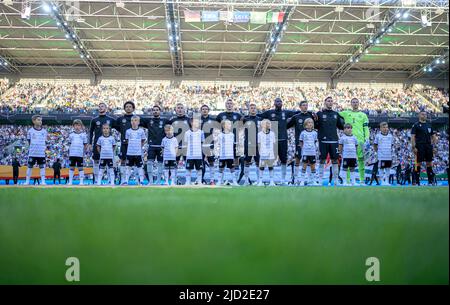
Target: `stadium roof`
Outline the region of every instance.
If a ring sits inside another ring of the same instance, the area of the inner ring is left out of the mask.
[[[173,67],[174,73],[183,73],[183,68],[253,69],[256,77],[264,74],[266,69],[320,70],[337,71],[351,70],[408,71],[415,77],[423,66],[436,60],[437,56],[448,58],[449,36],[448,0],[427,1],[413,0],[339,0],[226,0],[142,1],[110,0],[50,1],[4,0],[0,5],[0,60],[8,60],[11,68],[60,66],[71,67],[90,65],[86,59],[86,54],[91,63],[93,72],[100,74],[102,67],[133,67],[137,68]],[[287,12],[280,23],[261,24],[225,22],[186,22],[184,12],[187,8],[191,11],[228,11]],[[384,27],[398,12],[407,13],[408,17],[402,17],[371,46],[365,51],[361,50],[362,46]],[[76,36],[77,43],[65,37],[66,32],[51,13],[45,3],[57,6],[68,27]],[[32,4],[29,20],[20,17],[27,3]],[[435,66],[441,73],[448,73],[448,59],[444,64]],[[179,36],[174,49],[168,40],[175,36]],[[89,52],[80,54],[79,44]],[[357,60],[350,59],[359,54]]]

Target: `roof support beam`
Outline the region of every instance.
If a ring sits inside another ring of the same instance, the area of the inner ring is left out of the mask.
[[[19,69],[20,63],[16,62],[16,60],[10,56],[5,52],[0,50],[0,71],[7,71],[10,73],[19,73],[20,71],[20,67]]]
[[[265,46],[263,48],[253,75],[255,77],[259,77],[263,76],[272,58],[275,53],[278,46],[281,40],[283,33],[287,30],[288,20],[294,9],[294,6],[287,6],[282,9],[284,13],[283,19],[281,22],[273,24],[270,29],[269,33],[267,34]]]
[[[54,1],[43,2],[43,6],[47,6],[45,9],[49,11],[53,19],[55,19],[57,25],[65,34],[66,39],[72,43],[74,49],[76,49],[80,55],[80,57],[86,65],[91,70],[95,77],[99,76],[102,72],[100,67],[97,62],[87,48],[80,38],[75,29],[71,26],[66,18],[62,12],[62,8],[58,2]]]
[[[176,76],[180,76],[184,74],[183,61],[183,55],[181,43],[180,24],[180,19],[178,5],[174,3],[174,0],[166,0],[165,6],[165,10],[167,23],[167,28],[169,47],[169,51],[171,56],[173,72]]]
[[[447,71],[448,71],[449,51],[447,47],[447,50],[432,60],[427,62],[426,64],[416,67],[413,70],[410,74],[408,78],[410,79],[414,79],[422,76],[428,73],[432,72],[436,69],[443,69]]]
[[[375,45],[379,44],[382,37],[391,31],[397,21],[401,20],[402,18],[406,18],[409,14],[408,10],[404,9],[400,9],[395,11],[388,11],[387,14],[386,22],[378,26],[375,30],[374,35],[367,37],[363,37],[361,43],[361,47],[354,47],[349,51],[352,55],[344,60],[338,67],[334,72],[331,77],[333,79],[337,79],[343,75],[352,68],[354,64],[358,63],[360,59],[363,55],[368,53],[370,48]]]

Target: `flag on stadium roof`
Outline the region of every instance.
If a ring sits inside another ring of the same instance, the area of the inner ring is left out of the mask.
[[[195,11],[185,10],[184,12],[185,22],[201,22],[201,12],[199,11]]]
[[[267,23],[276,23],[283,22],[284,14],[286,13],[282,12],[268,12],[267,15]]]
[[[250,23],[259,24],[266,24],[266,12],[251,12],[250,15]]]
[[[248,23],[250,20],[250,12],[248,12],[234,11],[233,20],[234,23]]]
[[[201,18],[203,23],[204,22],[218,22],[219,20],[219,12],[217,11],[202,11]]]

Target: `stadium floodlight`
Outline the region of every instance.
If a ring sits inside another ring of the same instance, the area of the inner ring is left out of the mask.
[[[49,4],[47,3],[43,3],[42,7],[44,11],[44,12],[49,13],[51,12],[51,8]]]
[[[352,64],[354,60],[353,59],[353,58],[350,58],[349,60]]]
[[[64,22],[64,25],[67,26],[69,24],[66,22]]]
[[[356,57],[355,62],[359,62],[359,58],[357,58]]]
[[[61,24],[62,23],[58,22],[56,23],[59,28],[61,25]]]
[[[392,32],[392,28],[388,28],[390,29],[387,30],[389,33]]]
[[[75,45],[73,45],[73,49],[76,49],[78,47]]]
[[[405,19],[409,17],[409,12],[404,12],[402,16],[404,20]]]
[[[385,27],[381,28],[381,32],[385,32],[385,28],[383,28]]]
[[[70,38],[70,35],[69,34],[65,34],[65,38],[68,39]]]
[[[397,12],[395,16],[397,17],[395,18],[400,18],[401,17],[401,13],[399,12],[398,13]]]
[[[424,67],[423,71],[424,70],[425,73],[427,71],[427,67]]]
[[[83,60],[84,56],[82,53],[80,56]]]
[[[369,52],[369,50],[367,48],[365,51],[365,54],[368,54]]]
[[[440,62],[443,64],[445,64],[445,59],[444,59]]]
[[[372,44],[373,43],[373,39],[369,39],[369,43]]]
[[[435,63],[438,64],[440,64],[440,59],[438,59],[440,58],[436,59]]]
[[[377,44],[379,44],[380,43],[380,39],[376,39],[375,42]]]
[[[428,72],[432,72],[433,70],[432,66],[431,68],[430,66],[428,69]]]

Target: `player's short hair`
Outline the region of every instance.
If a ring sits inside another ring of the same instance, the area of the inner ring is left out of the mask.
[[[276,97],[278,98],[275,98],[274,102],[282,102],[282,99],[280,97]]]
[[[161,107],[158,105],[153,105],[152,109],[154,108],[158,108],[161,112]]]
[[[348,123],[344,124],[344,129],[352,128],[352,125]]]
[[[126,104],[130,104],[133,108],[134,109],[135,109],[135,105],[134,102],[130,101],[128,101],[124,103],[123,108],[124,108],[128,105]]]
[[[302,106],[303,104],[307,104],[308,102],[305,100],[301,100],[303,101],[300,101],[299,105]]]
[[[33,115],[31,119],[33,123],[37,118],[42,118],[42,116],[38,114],[34,115]]]
[[[104,105],[107,107],[107,104],[105,102],[101,102],[97,105],[99,106],[103,104]]]
[[[140,117],[137,115],[133,115],[131,118],[131,120],[137,120],[135,119],[140,120]]]
[[[308,123],[313,123],[314,125],[314,123],[313,119],[309,118],[305,119],[305,120],[303,124],[305,128]]]
[[[181,106],[183,106],[183,109],[185,107],[183,103],[180,102],[175,105],[176,107]]]
[[[328,96],[323,100],[325,101],[329,99],[332,99],[333,100],[332,96]]]
[[[350,102],[354,101],[352,100],[357,100],[359,103],[359,99],[356,97],[352,97],[354,98],[351,98]]]
[[[171,130],[173,130],[173,126],[170,124],[166,124],[164,127],[165,132],[166,131]]]
[[[380,124],[380,128],[383,127],[388,126],[388,123],[386,122],[381,122]]]
[[[255,106],[256,107],[257,106],[256,103],[252,102],[249,104],[249,108],[251,106]]]
[[[104,123],[103,125],[102,123],[102,128],[106,126],[110,129],[111,129],[111,127],[108,123]]]
[[[73,122],[73,127],[75,125],[79,125],[83,126],[83,124],[81,120],[79,119],[75,119]]]

